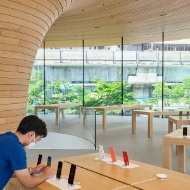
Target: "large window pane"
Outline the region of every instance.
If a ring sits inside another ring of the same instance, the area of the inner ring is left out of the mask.
[[[36,85],[37,92],[36,93],[36,97],[32,97],[37,100],[30,106],[41,106],[37,113],[47,124],[49,134],[47,138],[44,142],[40,143],[38,148],[44,148],[44,146],[48,146],[48,148],[66,148],[66,145],[63,146],[63,139],[67,139],[72,142],[68,144],[67,148],[71,148],[71,146],[76,146],[72,148],[91,148],[95,147],[96,138],[95,133],[95,111],[91,112],[92,117],[90,126],[88,122],[84,128],[83,124],[83,120],[81,116],[82,107],[83,103],[83,49],[81,45],[81,47],[55,48],[51,48],[39,49],[36,58],[34,66],[33,72],[35,77],[31,77],[31,83],[30,88],[34,89],[33,88],[32,84]],[[45,91],[45,95],[40,93],[40,90]],[[49,145],[47,144],[51,141],[55,141]],[[32,96],[31,92],[29,92],[29,96]],[[64,137],[60,136],[64,134]],[[56,135],[58,137],[54,139]],[[75,142],[79,142],[78,144]]]
[[[168,40],[170,36],[170,34],[169,33],[165,33],[165,46],[170,46],[171,48],[164,52],[164,84],[165,88],[164,101],[164,107],[170,109],[180,109],[189,108],[190,102],[189,103],[190,91],[190,54],[189,50],[190,44],[190,40],[186,39],[175,41]]]
[[[122,80],[121,49],[119,44],[115,46],[107,46],[101,47],[103,46],[93,47],[85,47],[85,53],[84,76],[84,105],[89,107],[98,106],[104,106],[119,105],[127,102],[122,102]],[[121,112],[113,111],[112,113],[116,114]],[[118,41],[118,44],[122,43]],[[125,87],[126,89],[126,84]]]

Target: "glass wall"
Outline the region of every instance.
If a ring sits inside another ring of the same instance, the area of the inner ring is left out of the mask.
[[[37,54],[33,67],[30,79],[30,83],[28,93],[27,111],[28,114],[33,114],[34,112],[34,106],[37,105],[41,105],[45,104],[45,94],[44,96],[45,90],[45,83],[44,79],[45,73],[44,56],[43,49],[40,49]]]
[[[48,121],[48,132],[56,132],[73,135],[95,142],[94,128],[84,132],[84,128],[82,118],[78,116],[81,106],[89,107],[98,106],[115,106],[123,104],[152,104],[154,109],[180,109],[189,108],[190,104],[189,100],[190,92],[190,44],[168,41],[170,35],[161,33],[159,38],[157,38],[157,42],[138,44],[123,44],[123,38],[114,46],[86,46],[85,41],[81,41],[81,47],[45,48],[39,49],[35,61],[31,77],[28,100],[28,114],[34,113],[34,107],[38,105],[53,105],[58,104],[71,105],[60,109],[57,113],[55,108],[39,109],[37,113]],[[121,111],[113,111],[106,113],[113,116],[121,113]],[[94,117],[96,111],[88,111],[87,115]],[[93,128],[95,125],[95,119],[93,119]],[[86,135],[90,130],[92,135]],[[130,115],[130,112],[125,112],[126,115]],[[76,127],[69,127],[75,125],[76,123]],[[59,115],[57,120],[55,118]]]
[[[75,47],[51,49],[40,49],[37,54],[31,78],[31,83],[29,91],[28,112],[33,113],[33,105],[62,103],[69,102],[80,103],[84,106],[101,106],[125,104],[153,104],[154,108],[159,109],[170,106],[175,107],[187,107],[189,103],[188,101],[189,93],[187,84],[189,75],[189,63],[190,57],[189,50],[190,44],[178,44],[168,41],[162,44],[162,35],[161,33],[159,42],[127,45],[123,44],[123,52],[121,42],[117,43],[121,45],[112,46],[85,47],[85,42],[83,48],[81,43],[81,47]],[[69,108],[64,112],[78,114],[76,108]],[[165,34],[165,41],[167,38],[167,34]],[[45,113],[51,114],[51,111]],[[44,95],[45,88],[45,97]]]
[[[164,46],[164,85],[163,83],[164,89],[164,98],[163,100],[164,108],[171,109],[181,109],[188,108],[189,110],[190,104],[189,98],[190,96],[190,51],[189,46],[190,48],[189,40],[184,40],[180,45],[180,42],[176,43],[172,41],[169,41],[170,37],[170,34],[166,32],[164,36],[165,41]]]
[[[76,142],[79,142],[79,139],[83,140],[79,144],[75,143],[75,148],[82,148],[82,149],[95,147],[95,111],[91,111],[91,120],[92,124],[90,125],[83,126],[83,121],[81,116],[82,112],[83,98],[83,50],[82,45],[81,47],[69,48],[45,48],[39,49],[38,53],[37,53],[31,78],[30,89],[34,89],[34,84],[36,89],[35,93],[35,97],[29,90],[29,96],[36,100],[31,104],[29,104],[29,109],[28,110],[29,114],[34,112],[34,108],[37,107],[35,113],[46,122],[49,134],[47,138],[52,138],[56,134],[64,134],[64,138],[56,136],[54,145],[58,145],[62,140],[60,139],[71,137],[75,137]],[[70,145],[74,143],[73,138],[68,145],[68,141],[67,140],[67,148],[71,147]],[[43,147],[49,143],[43,143],[49,139],[39,144],[39,147]],[[62,143],[63,146],[65,149],[66,145]],[[57,148],[62,146],[60,144]]]
[[[122,97],[122,80],[121,50],[120,45],[116,45],[118,46],[113,46],[85,47],[84,52],[84,89],[84,106],[90,107],[97,106],[107,106],[118,105],[123,104]],[[118,112],[111,112],[115,114]],[[118,41],[118,44],[122,43]]]
[[[137,104],[151,104],[153,105],[153,109],[158,109],[156,108],[162,109],[162,105],[160,101],[154,95],[154,87],[156,83],[162,82],[162,59],[160,59],[159,53],[162,52],[157,49],[153,49],[154,45],[154,43],[145,43],[141,44],[124,45],[124,77],[131,86],[130,87],[130,91],[132,92]],[[162,42],[162,34],[160,34],[158,41]]]

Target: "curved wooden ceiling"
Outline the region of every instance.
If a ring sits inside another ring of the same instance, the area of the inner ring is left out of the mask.
[[[161,41],[162,37],[162,31],[165,31],[165,40],[172,40],[190,38],[190,1],[184,0],[162,0],[158,1],[152,0],[76,0],[66,11],[66,12],[59,17],[51,27],[47,33],[44,39],[47,43],[47,46],[81,46],[81,40],[84,40],[86,46],[121,44],[121,37],[123,36],[125,44],[134,44]]]

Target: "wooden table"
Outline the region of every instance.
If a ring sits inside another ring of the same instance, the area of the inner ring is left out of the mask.
[[[75,182],[80,182],[81,190],[108,190],[115,189],[119,187],[123,187],[122,190],[138,190],[135,188],[130,186],[126,186],[126,184],[99,174],[88,170],[84,168],[78,167],[76,169]],[[16,178],[12,179],[11,179],[7,185],[5,190],[26,190],[26,188],[24,188]],[[58,161],[63,161],[62,176],[68,176],[70,168],[70,163],[64,162],[64,161],[63,157],[62,159],[58,159],[53,161],[52,164],[56,171]],[[60,189],[52,185],[47,182],[43,182],[43,183],[32,189],[33,190],[60,190]],[[32,166],[34,165],[32,164],[31,164]]]
[[[171,111],[165,110],[161,111],[147,110],[132,110],[132,134],[136,134],[136,118],[137,114],[142,115],[147,115],[148,117],[148,136],[149,138],[152,137],[153,127],[153,120],[154,116],[165,115],[179,115],[179,111],[181,110],[175,111]],[[186,114],[187,111],[182,111],[182,114]]]
[[[172,145],[177,145],[178,149],[177,148],[178,156],[178,171],[184,173],[185,171],[185,146],[190,146],[190,133],[189,131],[187,137],[183,137],[183,130],[181,129],[179,129],[163,137],[163,167],[168,169],[172,169],[172,164],[171,151]]]
[[[80,182],[81,189],[88,190],[117,190],[115,189],[138,190],[135,188],[146,190],[180,190],[183,186],[183,190],[189,190],[190,184],[190,176],[177,172],[159,167],[132,160],[129,161],[140,166],[135,168],[129,169],[124,169],[119,166],[112,164],[108,164],[104,162],[99,160],[95,160],[95,158],[99,157],[99,154],[95,153],[94,154],[90,154],[58,159],[52,161],[52,165],[56,170],[58,161],[63,161],[62,176],[68,176],[71,163],[77,165],[76,173],[75,182]],[[18,181],[17,179],[11,179],[6,187],[6,190],[26,190]],[[41,184],[32,190],[59,190],[47,182],[44,182]],[[161,173],[168,175],[167,179],[163,180],[156,178],[156,174]],[[117,157],[118,160],[123,158]],[[29,165],[33,166],[37,163]]]
[[[172,116],[168,117],[168,133],[174,132],[173,131],[173,124],[176,124],[176,129],[180,129],[181,127],[181,125],[190,125],[190,117],[188,116]]]
[[[61,110],[62,113],[62,117],[64,117],[64,110],[65,108],[74,107],[78,107],[79,113],[79,118],[81,114],[81,110],[82,104],[80,103],[62,103],[60,104],[55,104],[43,105],[39,105],[34,107],[35,111],[35,115],[38,115],[38,110],[41,109],[55,109],[56,117],[56,123],[58,126],[59,120],[59,114]]]
[[[95,153],[96,154],[90,154],[78,156],[67,158],[65,158],[65,162],[69,163],[73,163],[83,168],[88,169],[88,170],[119,181],[128,184],[133,187],[142,189],[147,190],[178,190],[182,188],[184,189],[182,190],[189,190],[190,184],[190,176],[177,172],[163,168],[139,162],[132,160],[130,160],[131,163],[139,165],[140,166],[135,168],[129,169],[123,169],[119,166],[112,164],[108,164],[102,161],[93,159],[99,157],[99,155]],[[156,174],[160,174],[158,173],[166,174],[167,178],[163,180],[161,179],[156,178]],[[116,158],[122,160],[122,158],[118,157]]]
[[[84,126],[86,124],[87,110],[91,110],[93,109],[97,111],[101,111],[102,113],[102,128],[105,129],[106,127],[106,122],[107,118],[106,117],[106,113],[107,111],[118,110],[133,110],[143,108],[149,108],[150,111],[152,109],[152,105],[141,105],[133,104],[131,105],[125,105],[109,106],[105,106],[89,107],[84,107],[83,110],[83,122]]]

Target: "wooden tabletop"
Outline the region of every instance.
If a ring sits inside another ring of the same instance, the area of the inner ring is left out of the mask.
[[[190,116],[169,116],[168,119],[170,122],[174,123],[189,124],[190,124]]]
[[[71,107],[80,106],[83,104],[79,103],[61,103],[59,104],[54,104],[40,105],[35,106],[35,108],[41,109],[40,108],[42,109],[47,108],[56,108],[57,107],[62,108]]]
[[[94,172],[88,170],[84,168],[78,167],[76,169],[75,181],[76,183],[80,183],[81,188],[79,189],[86,190],[108,190],[115,189],[120,187],[124,187],[121,189],[132,190],[136,190],[136,188],[134,188],[116,180],[112,179]],[[58,161],[62,161],[63,163],[62,173],[62,177],[67,178],[67,177],[69,174],[70,166],[71,164],[64,161],[63,157],[62,159],[53,160],[52,165],[55,169],[56,171]],[[6,190],[15,190],[19,189],[17,190],[23,189],[21,190],[26,190],[18,181],[16,178],[15,179],[11,179]],[[60,190],[60,189],[52,185],[47,182],[44,182],[32,190]],[[36,163],[34,164],[30,164],[30,166],[34,167]]]
[[[63,161],[62,177],[69,175],[70,165],[72,163],[77,165],[75,181],[80,183],[81,189],[88,190],[114,190],[119,189],[136,190],[136,188],[147,190],[178,190],[183,188],[183,190],[189,190],[190,184],[190,176],[183,174],[170,170],[136,161],[130,160],[130,164],[131,163],[139,165],[140,166],[135,168],[129,169],[125,169],[113,164],[109,164],[99,160],[95,160],[95,158],[99,157],[99,154],[93,153],[95,154],[90,154],[65,158],[57,159],[52,162],[52,165],[56,170],[58,161]],[[19,189],[26,190],[20,184],[17,179],[11,179],[8,185],[13,185],[12,188],[6,188],[6,190],[15,190]],[[33,189],[38,190],[58,190],[58,188],[54,187],[47,182],[45,182]],[[160,179],[156,177],[156,174],[166,174],[168,178],[164,179]],[[116,158],[122,160],[119,156]],[[37,163],[29,165],[33,166]]]
[[[98,111],[107,110],[120,110],[131,109],[144,108],[149,107],[147,108],[152,109],[152,105],[134,104],[130,104],[132,105],[121,105],[105,106],[100,106],[88,107],[84,107],[84,109],[94,109]]]
[[[177,130],[176,130],[169,134],[163,137],[163,139],[164,139],[170,144],[174,144],[188,146],[190,145],[190,131],[188,131],[187,136],[183,136],[183,129],[179,129]]]
[[[116,165],[110,164],[108,164],[102,161],[97,160],[93,159],[96,158],[100,155],[96,154],[89,154],[87,155],[83,155],[74,157],[66,158],[65,159],[66,162],[74,163],[79,166],[87,169],[91,171],[99,173],[103,175],[119,181],[125,183],[132,185],[134,187],[136,187],[144,189],[159,190],[178,190],[183,186],[183,190],[189,190],[190,184],[190,176],[183,174],[170,170],[155,166],[136,161],[130,160],[131,163],[139,165],[140,166],[135,168],[129,169],[124,169]],[[167,179],[163,180],[156,178],[156,174],[160,174],[158,173],[162,173],[167,175]],[[118,157],[118,159],[122,160],[123,159]],[[186,184],[185,186],[183,185]]]
[[[188,110],[133,110],[133,113],[138,114],[147,115],[151,114],[149,115],[179,115],[179,112],[182,111],[182,114],[186,114]]]

